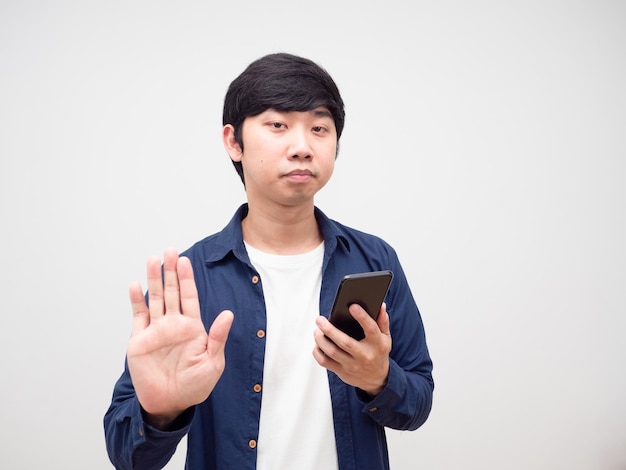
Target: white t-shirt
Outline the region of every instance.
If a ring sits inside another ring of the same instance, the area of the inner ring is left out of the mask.
[[[259,273],[265,298],[267,321],[259,436],[257,450],[257,470],[270,470],[291,468],[300,470],[337,469],[338,465],[330,394],[327,371],[317,363],[313,357],[315,320],[319,313],[319,305],[324,243],[312,251],[295,255],[275,255],[262,252],[246,244],[251,261]]]

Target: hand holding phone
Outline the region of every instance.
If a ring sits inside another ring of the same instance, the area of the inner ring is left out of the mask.
[[[377,317],[393,277],[392,271],[387,270],[345,275],[340,282],[329,318],[330,323],[359,341],[365,337],[364,331],[360,325],[352,316],[349,311],[350,304],[359,304],[375,321]]]

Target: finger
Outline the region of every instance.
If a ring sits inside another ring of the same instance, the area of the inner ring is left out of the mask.
[[[323,353],[323,349],[325,346],[325,342],[330,340],[329,339],[319,327],[314,330],[314,336],[315,348],[318,349]]]
[[[180,302],[182,313],[187,316],[195,318],[200,318],[200,312],[198,294],[191,263],[189,259],[185,257],[179,257],[177,264],[178,281],[180,289]]]
[[[224,310],[214,320],[209,330],[208,336],[207,353],[212,357],[223,354],[228,335],[234,319],[234,316],[232,312],[228,310]]]
[[[152,320],[160,318],[164,314],[163,297],[163,284],[161,268],[161,260],[157,257],[149,257],[146,264],[147,266],[148,298],[148,304],[150,319]]]
[[[325,317],[319,316],[316,320],[316,324],[319,328],[314,333],[315,341],[320,350],[335,361],[340,362],[344,361],[350,354],[353,344],[358,342],[354,339],[331,324]]]
[[[313,350],[313,356],[317,363],[321,366],[333,372],[337,372],[339,370],[338,363],[329,356],[325,354],[323,350],[317,346]]]
[[[386,305],[387,304],[383,303],[379,312],[378,318],[377,318],[376,322],[381,332],[386,335],[390,335],[390,327],[389,316],[386,310]]]
[[[165,314],[170,313],[180,314],[181,307],[180,304],[180,291],[177,268],[178,254],[176,250],[172,248],[167,248],[164,253],[163,272],[163,299],[165,310]]]
[[[140,283],[134,282],[129,287],[129,297],[133,314],[132,335],[136,334],[146,328],[150,322],[149,311],[145,301],[145,297],[142,290]]]
[[[318,316],[315,321],[316,321],[316,325],[322,333],[326,340],[339,345],[351,339],[351,337],[336,327],[326,318],[322,316]]]
[[[360,305],[356,304],[352,304],[349,308],[349,312],[362,328],[364,332],[366,337],[380,333],[380,330],[377,324],[373,319]]]

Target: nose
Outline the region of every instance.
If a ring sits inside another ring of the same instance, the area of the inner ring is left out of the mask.
[[[313,155],[313,149],[311,145],[309,139],[312,137],[303,129],[293,129],[290,142],[289,156],[290,154],[292,159],[296,159],[300,158],[305,159],[311,159]]]

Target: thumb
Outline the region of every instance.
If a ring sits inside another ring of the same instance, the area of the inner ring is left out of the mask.
[[[149,309],[146,304],[144,295],[140,283],[134,281],[129,287],[129,297],[133,314],[132,335],[137,334],[146,329],[150,323]]]
[[[223,353],[224,349],[234,318],[233,313],[229,310],[224,310],[216,317],[209,330],[208,337],[207,352],[212,356]]]

